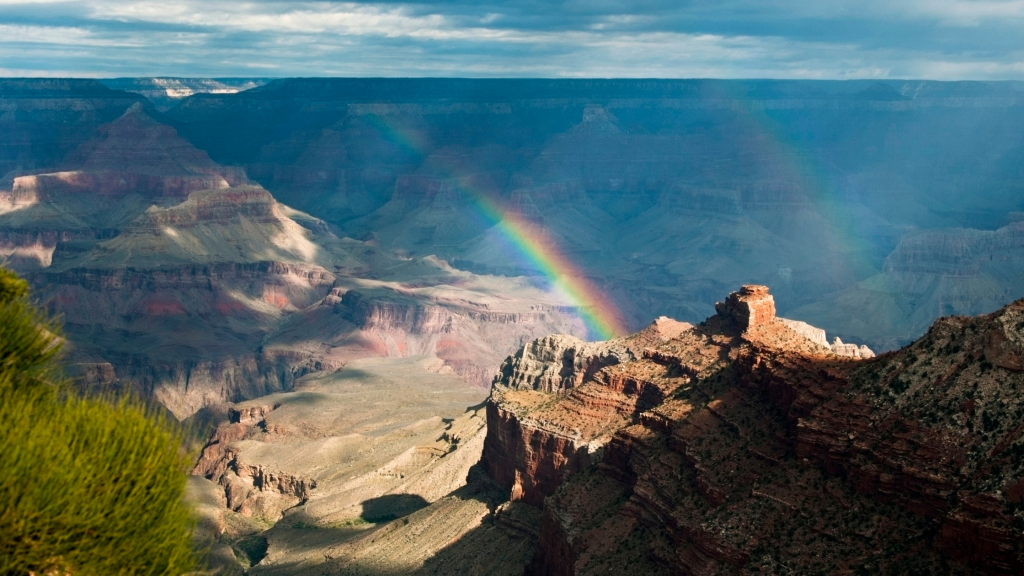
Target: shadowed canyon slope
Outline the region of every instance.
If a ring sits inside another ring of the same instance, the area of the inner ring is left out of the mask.
[[[385,246],[421,255],[434,254],[465,270],[507,274],[536,273],[530,262],[509,258],[508,241],[480,208],[480,197],[492,198],[504,209],[543,227],[566,254],[615,300],[634,329],[663,314],[695,323],[709,314],[718,295],[743,282],[771,283],[782,313],[802,318],[843,338],[884,350],[910,342],[940,314],[985,312],[1023,296],[1013,213],[1024,210],[1024,92],[1020,83],[727,81],[304,79],[278,81],[234,95],[196,95],[167,112],[181,133],[223,165],[239,166],[284,202],[337,225],[354,237],[372,237]],[[949,266],[945,245],[964,245],[958,265]],[[863,322],[848,320],[864,308],[879,312]]]

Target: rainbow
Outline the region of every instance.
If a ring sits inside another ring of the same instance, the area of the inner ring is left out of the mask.
[[[718,82],[709,85],[722,99],[735,101],[737,132],[758,135],[762,153],[778,158],[779,180],[797,182],[828,225],[819,228],[821,235],[818,239],[821,251],[843,256],[829,260],[829,274],[839,282],[845,278],[863,279],[876,272],[878,265],[872,264],[870,256],[874,249],[866,239],[872,232],[862,229],[863,224],[843,201],[841,192],[834,188],[822,162],[809,153],[805,145],[793,135],[785,133],[779,121],[774,119],[767,108],[756,106],[741,90],[743,83]],[[751,281],[764,282],[752,277]]]
[[[606,340],[627,334],[628,330],[621,319],[621,313],[611,300],[588,280],[582,271],[566,258],[553,239],[540,227],[526,220],[513,211],[502,209],[500,205],[479,191],[469,190],[475,205],[486,218],[495,223],[496,230],[508,241],[508,245],[523,260],[547,279],[562,299],[577,308],[592,337],[602,340]]]
[[[587,328],[590,338],[605,340],[629,334],[618,307],[586,277],[585,273],[568,259],[553,238],[539,226],[521,217],[517,212],[505,208],[489,193],[468,183],[470,179],[459,179],[461,191],[465,193],[477,211],[504,239],[506,248],[519,260],[543,276],[563,302],[575,309]],[[391,124],[378,117],[370,117],[370,122],[408,150],[421,154],[426,152],[418,136]],[[448,167],[457,177],[458,167]]]

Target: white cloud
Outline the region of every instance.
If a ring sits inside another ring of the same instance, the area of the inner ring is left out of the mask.
[[[74,46],[120,47],[131,46],[141,46],[145,44],[138,41],[130,41],[105,38],[83,28],[0,24],[0,45],[5,42],[54,44]]]
[[[229,2],[198,2],[194,0],[179,2],[102,2],[93,5],[92,13],[94,17],[116,20],[217,27],[257,32],[298,33],[307,34],[330,33],[352,35],[368,35],[397,36],[422,34],[445,27],[445,19],[442,15],[411,16],[401,7],[383,7],[350,3],[298,3],[276,4]]]
[[[666,29],[664,10],[656,14],[630,13],[625,3],[600,14],[601,5],[587,4],[588,18],[561,12],[557,30],[513,26],[514,18],[494,10],[509,8],[499,3],[473,14],[470,5],[421,5],[302,2],[83,0],[75,17],[58,25],[27,22],[34,11],[22,0],[0,0],[0,61],[15,74],[45,73],[48,60],[55,75],[166,75],[251,75],[255,69],[276,75],[508,76],[869,78],[916,77],[939,79],[1024,78],[1023,53],[993,53],[994,49],[950,50],[950,44],[928,45],[928,39],[844,36],[842,41],[821,40],[821,35],[778,25],[795,21],[805,28],[854,22],[870,36],[870,18],[885,20],[888,25],[908,23],[928,27],[970,27],[972,34],[1024,18],[1024,0],[832,0],[782,0],[753,4],[748,0],[729,0],[687,8],[689,16],[714,15],[720,22],[735,18],[735,26],[722,25],[714,34]],[[4,22],[4,7],[19,11],[17,19]],[[38,0],[27,4],[47,4],[51,0]]]
[[[934,0],[920,1],[909,4],[913,8],[908,14],[918,14],[935,18],[948,25],[961,26],[977,26],[986,21],[997,20],[1013,20],[1024,19],[1024,0],[993,1],[989,0]]]

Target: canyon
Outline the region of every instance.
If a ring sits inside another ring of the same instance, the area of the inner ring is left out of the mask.
[[[36,296],[62,318],[68,342],[68,374],[86,389],[130,389],[161,404],[180,420],[219,405],[290,389],[296,379],[310,372],[333,371],[360,357],[438,357],[449,370],[483,390],[488,384],[492,367],[523,342],[551,332],[586,333],[573,308],[529,278],[509,278],[463,272],[432,256],[397,255],[372,241],[347,238],[326,222],[278,203],[269,192],[250,180],[242,168],[221,166],[190,144],[145,103],[119,100],[126,107],[113,120],[92,126],[93,137],[82,141],[51,168],[8,172],[0,198],[0,254],[34,284]],[[49,93],[51,107],[65,103],[68,87],[61,85]],[[104,95],[118,94],[85,82],[72,82]],[[15,103],[33,110],[41,108],[40,98]]]
[[[211,566],[226,574],[753,574],[828,573],[1019,574],[1024,567],[1019,385],[1024,363],[1024,141],[1024,84],[1010,82],[349,79],[108,79],[0,79],[0,259],[31,282],[35,299],[64,322],[66,376],[82,390],[140,395],[196,432],[200,451],[189,486]],[[589,307],[565,290],[578,279],[611,304]],[[619,321],[632,333],[597,339],[594,318]],[[546,239],[510,236],[509,223],[523,223]]]
[[[781,313],[817,325],[842,340],[883,352],[908,344],[940,315],[985,313],[1022,296],[1020,245],[1022,89],[1018,83],[721,81],[368,79],[140,79],[93,80],[10,80],[0,81],[0,253],[8,265],[29,275],[52,309],[67,315],[74,376],[93,386],[138,386],[183,418],[217,402],[236,401],[288,388],[297,376],[364,355],[433,354],[436,347],[458,373],[485,387],[502,358],[532,338],[560,331],[590,338],[571,302],[543,295],[553,282],[512,245],[481,201],[540,229],[596,290],[607,295],[622,323],[634,331],[661,315],[695,323],[710,314],[719,295],[742,283],[770,283]],[[149,208],[171,210],[158,218],[206,218],[204,212],[173,209],[195,193],[228,188],[248,190],[239,196],[213,195],[258,211],[255,188],[264,189],[283,215],[305,229],[287,259],[277,247],[262,255],[218,244],[246,246],[251,220],[218,219],[221,233],[202,225],[201,249],[153,232],[167,223],[146,222]],[[485,293],[507,282],[516,302],[496,309],[462,306],[479,295],[412,304],[432,289],[420,285],[410,301],[398,286],[439,282],[474,280]],[[285,333],[316,303],[324,310],[329,300],[363,345],[336,331],[299,343]],[[387,278],[378,268],[404,273],[386,288],[343,284],[337,277]],[[457,309],[459,339],[441,339],[450,305]],[[104,314],[83,318],[78,298],[94,299]],[[146,286],[164,295],[139,296],[149,274],[168,286]],[[175,285],[188,290],[190,302],[175,302]],[[189,330],[196,338],[164,338],[172,330]],[[121,296],[102,293],[104,286],[123,286]],[[501,328],[509,323],[522,329],[512,336]]]
[[[460,269],[481,273],[538,276],[532,263],[509,255],[507,240],[478,206],[482,196],[538,227],[614,302],[633,331],[662,315],[694,323],[710,315],[720,295],[745,282],[771,285],[782,314],[810,322],[845,340],[884,352],[910,343],[940,315],[985,313],[1023,296],[1015,232],[1024,203],[1022,84],[1013,82],[621,80],[283,79],[233,95],[205,94],[186,99],[166,113],[179,132],[221,164],[241,167],[280,200],[335,225],[354,238],[372,237],[384,247],[414,255],[436,255]],[[971,245],[958,253],[963,265],[947,266],[947,247]]]
[[[292,392],[238,404],[207,446],[197,468],[209,491],[221,545],[239,547],[239,523],[265,542],[252,574],[771,574],[818,573],[1019,574],[1024,567],[1022,426],[1019,390],[1024,369],[1024,300],[978,317],[943,317],[912,345],[886,354],[854,356],[828,345],[805,324],[777,317],[768,287],[750,285],[720,301],[715,315],[696,325],[662,318],[633,335],[590,344],[563,334],[530,341],[502,363],[487,400],[440,422],[411,425],[406,441],[358,439],[373,456],[353,459],[322,457],[361,426],[360,434],[393,420],[352,425],[375,402],[351,397],[346,406],[356,414],[332,432],[328,423],[346,410],[325,396],[363,385],[389,394],[395,384],[357,383],[385,364],[347,376],[305,376]],[[250,525],[267,513],[282,517],[270,529]],[[408,406],[431,411],[429,403],[411,397]],[[313,403],[301,397],[314,392],[325,397]],[[317,443],[300,450],[295,442]]]

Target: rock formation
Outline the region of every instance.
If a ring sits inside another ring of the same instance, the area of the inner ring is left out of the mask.
[[[773,322],[777,316],[773,297],[769,292],[767,286],[749,285],[744,285],[739,292],[733,292],[723,303],[716,303],[715,308],[718,315],[732,321],[735,325],[744,330]]]
[[[1017,574],[1024,566],[1024,539],[1019,535],[1022,461],[1015,446],[1024,442],[1016,415],[1022,412],[1015,391],[1021,384],[1020,347],[1024,300],[986,316],[941,318],[923,338],[901,351],[871,358],[821,345],[824,335],[773,317],[767,288],[746,286],[725,300],[716,316],[663,342],[648,341],[637,354],[589,374],[569,390],[508,384],[549,381],[514,376],[558,374],[567,369],[565,339],[549,338],[531,343],[515,356],[523,370],[497,380],[487,404],[488,428],[482,460],[489,475],[515,499],[543,508],[538,548],[527,573],[550,575],[614,573],[685,574],[737,573],[886,572]],[[640,334],[607,344],[630,348]]]
[[[14,177],[12,190],[14,198],[48,198],[54,194],[85,193],[107,196],[124,196],[133,193],[149,196],[185,197],[195,191],[247,183],[244,172],[235,168],[223,168],[214,163],[208,156],[177,135],[172,127],[158,122],[148,115],[140,103],[134,103],[120,118],[99,128],[99,137],[81,145],[66,161],[67,168],[58,172]]]
[[[784,318],[778,318],[782,323],[795,332],[812,342],[830,350],[837,355],[855,358],[871,358],[875,356],[874,352],[865,345],[859,345],[843,343],[839,336],[835,337],[832,344],[828,343],[825,331],[801,321],[797,321]]]
[[[779,320],[788,327],[810,341],[823,347],[830,347],[824,330],[815,327],[805,322],[788,319],[779,317]]]
[[[97,81],[81,79],[2,79],[0,83],[0,127],[0,189],[10,189],[10,179],[14,176],[30,173],[57,165],[75,148],[96,136],[99,126],[114,120],[123,114],[126,109],[137,103],[148,104],[143,96],[107,88]]]
[[[842,356],[846,356],[854,358],[871,358],[875,356],[874,352],[865,345],[859,345],[843,343],[841,339],[837,336],[834,340],[830,347],[835,354]]]
[[[549,393],[567,391],[577,386],[605,366],[635,359],[634,352],[628,348],[611,343],[588,343],[568,335],[552,335],[529,343],[503,363],[495,380],[495,385],[522,390],[536,390]]]

